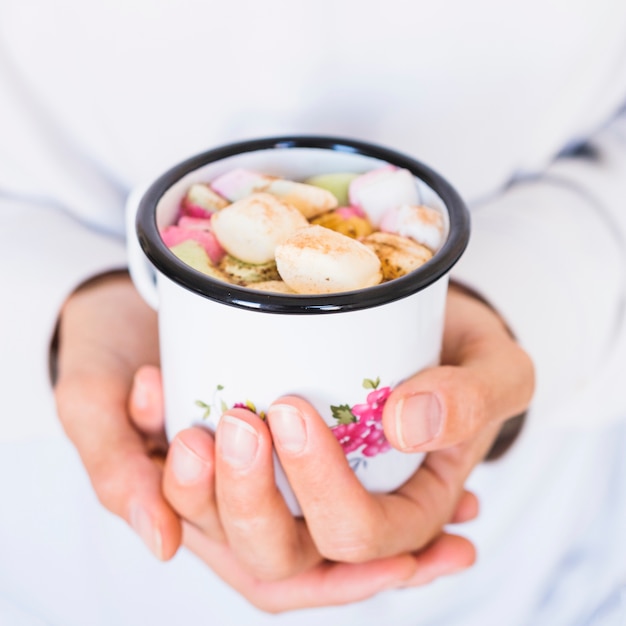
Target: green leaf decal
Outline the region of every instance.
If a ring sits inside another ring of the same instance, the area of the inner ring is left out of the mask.
[[[211,407],[207,404],[204,402],[200,400],[196,400],[194,404],[200,408],[204,409],[204,411],[202,415],[202,419],[205,420],[210,416],[211,411]]]
[[[380,377],[378,377],[374,380],[370,379],[364,379],[362,385],[365,389],[377,389],[380,384]]]
[[[352,412],[350,406],[346,404],[342,405],[336,406],[330,406],[333,418],[337,420],[339,424],[347,424],[352,423],[357,421],[356,416]]]

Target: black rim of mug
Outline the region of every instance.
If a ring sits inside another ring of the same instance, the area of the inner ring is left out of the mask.
[[[218,147],[189,158],[168,170],[150,185],[140,200],[136,221],[137,236],[144,253],[157,270],[183,287],[203,297],[238,308],[270,313],[293,314],[309,314],[332,313],[360,310],[382,305],[407,297],[427,287],[449,272],[465,250],[469,239],[470,223],[469,211],[457,191],[439,174],[416,159],[390,149],[357,140],[328,136],[313,136],[297,135],[248,140]],[[403,277],[362,290],[320,295],[299,295],[268,293],[219,281],[199,272],[177,258],[161,240],[156,221],[156,208],[160,199],[167,190],[187,174],[210,163],[242,153],[269,149],[288,150],[299,148],[315,148],[352,153],[381,160],[406,169],[433,189],[443,201],[449,213],[449,237],[431,261]]]

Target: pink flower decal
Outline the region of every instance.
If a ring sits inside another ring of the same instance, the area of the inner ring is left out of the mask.
[[[366,378],[362,383],[365,388],[374,389],[366,396],[366,402],[352,406],[346,405],[331,406],[332,415],[339,423],[330,428],[341,445],[346,455],[359,450],[364,457],[372,457],[388,451],[391,447],[384,435],[382,424],[382,414],[385,403],[391,391],[390,386],[379,388],[380,380],[373,381]]]

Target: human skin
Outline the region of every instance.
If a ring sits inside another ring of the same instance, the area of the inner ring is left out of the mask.
[[[127,278],[118,276],[79,290],[64,306],[60,323],[59,374],[56,391],[59,415],[69,437],[75,443],[102,504],[129,522],[159,559],[169,559],[183,543],[246,598],[266,611],[277,612],[309,606],[349,603],[394,587],[421,585],[472,565],[476,554],[469,541],[443,530],[448,523],[469,520],[477,514],[477,500],[463,489],[471,470],[484,459],[503,421],[525,409],[533,393],[533,367],[500,319],[486,304],[454,287],[449,292],[441,366],[424,371],[397,387],[386,402],[383,422],[388,439],[398,449],[430,452],[416,474],[393,494],[368,494],[356,480],[337,441],[318,415],[302,398],[282,397],[269,409],[267,424],[245,409],[229,410],[214,435],[199,427],[181,431],[168,448],[163,433],[163,414],[158,362],[155,314],[144,305]],[[277,490],[273,476],[272,445],[276,450],[303,511],[303,518],[293,518]]]

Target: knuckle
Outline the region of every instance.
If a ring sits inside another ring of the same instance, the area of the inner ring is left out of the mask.
[[[332,561],[351,563],[360,563],[370,560],[379,556],[377,525],[373,524],[369,519],[360,519],[356,524],[353,519],[347,527],[331,528],[329,532],[325,531],[323,536],[316,540],[319,552],[325,558]]]
[[[228,542],[234,550],[239,561],[255,581],[262,583],[276,583],[290,578],[302,570],[302,564],[299,551],[292,546],[279,544],[271,538],[267,543],[251,540],[252,537],[263,537],[269,534],[266,527],[260,529],[258,525],[253,529],[243,529],[250,531],[242,536],[240,528],[233,534],[233,526],[227,526]]]
[[[163,493],[165,497],[176,511],[180,515],[197,525],[204,525],[206,519],[211,517],[211,504],[212,500],[204,485],[182,486],[169,479],[163,481]]]
[[[259,513],[259,506],[257,498],[254,494],[247,493],[247,491],[240,493],[232,489],[220,492],[220,509],[226,511],[228,515],[239,528],[243,531],[246,529],[254,529],[257,524],[257,520]]]

